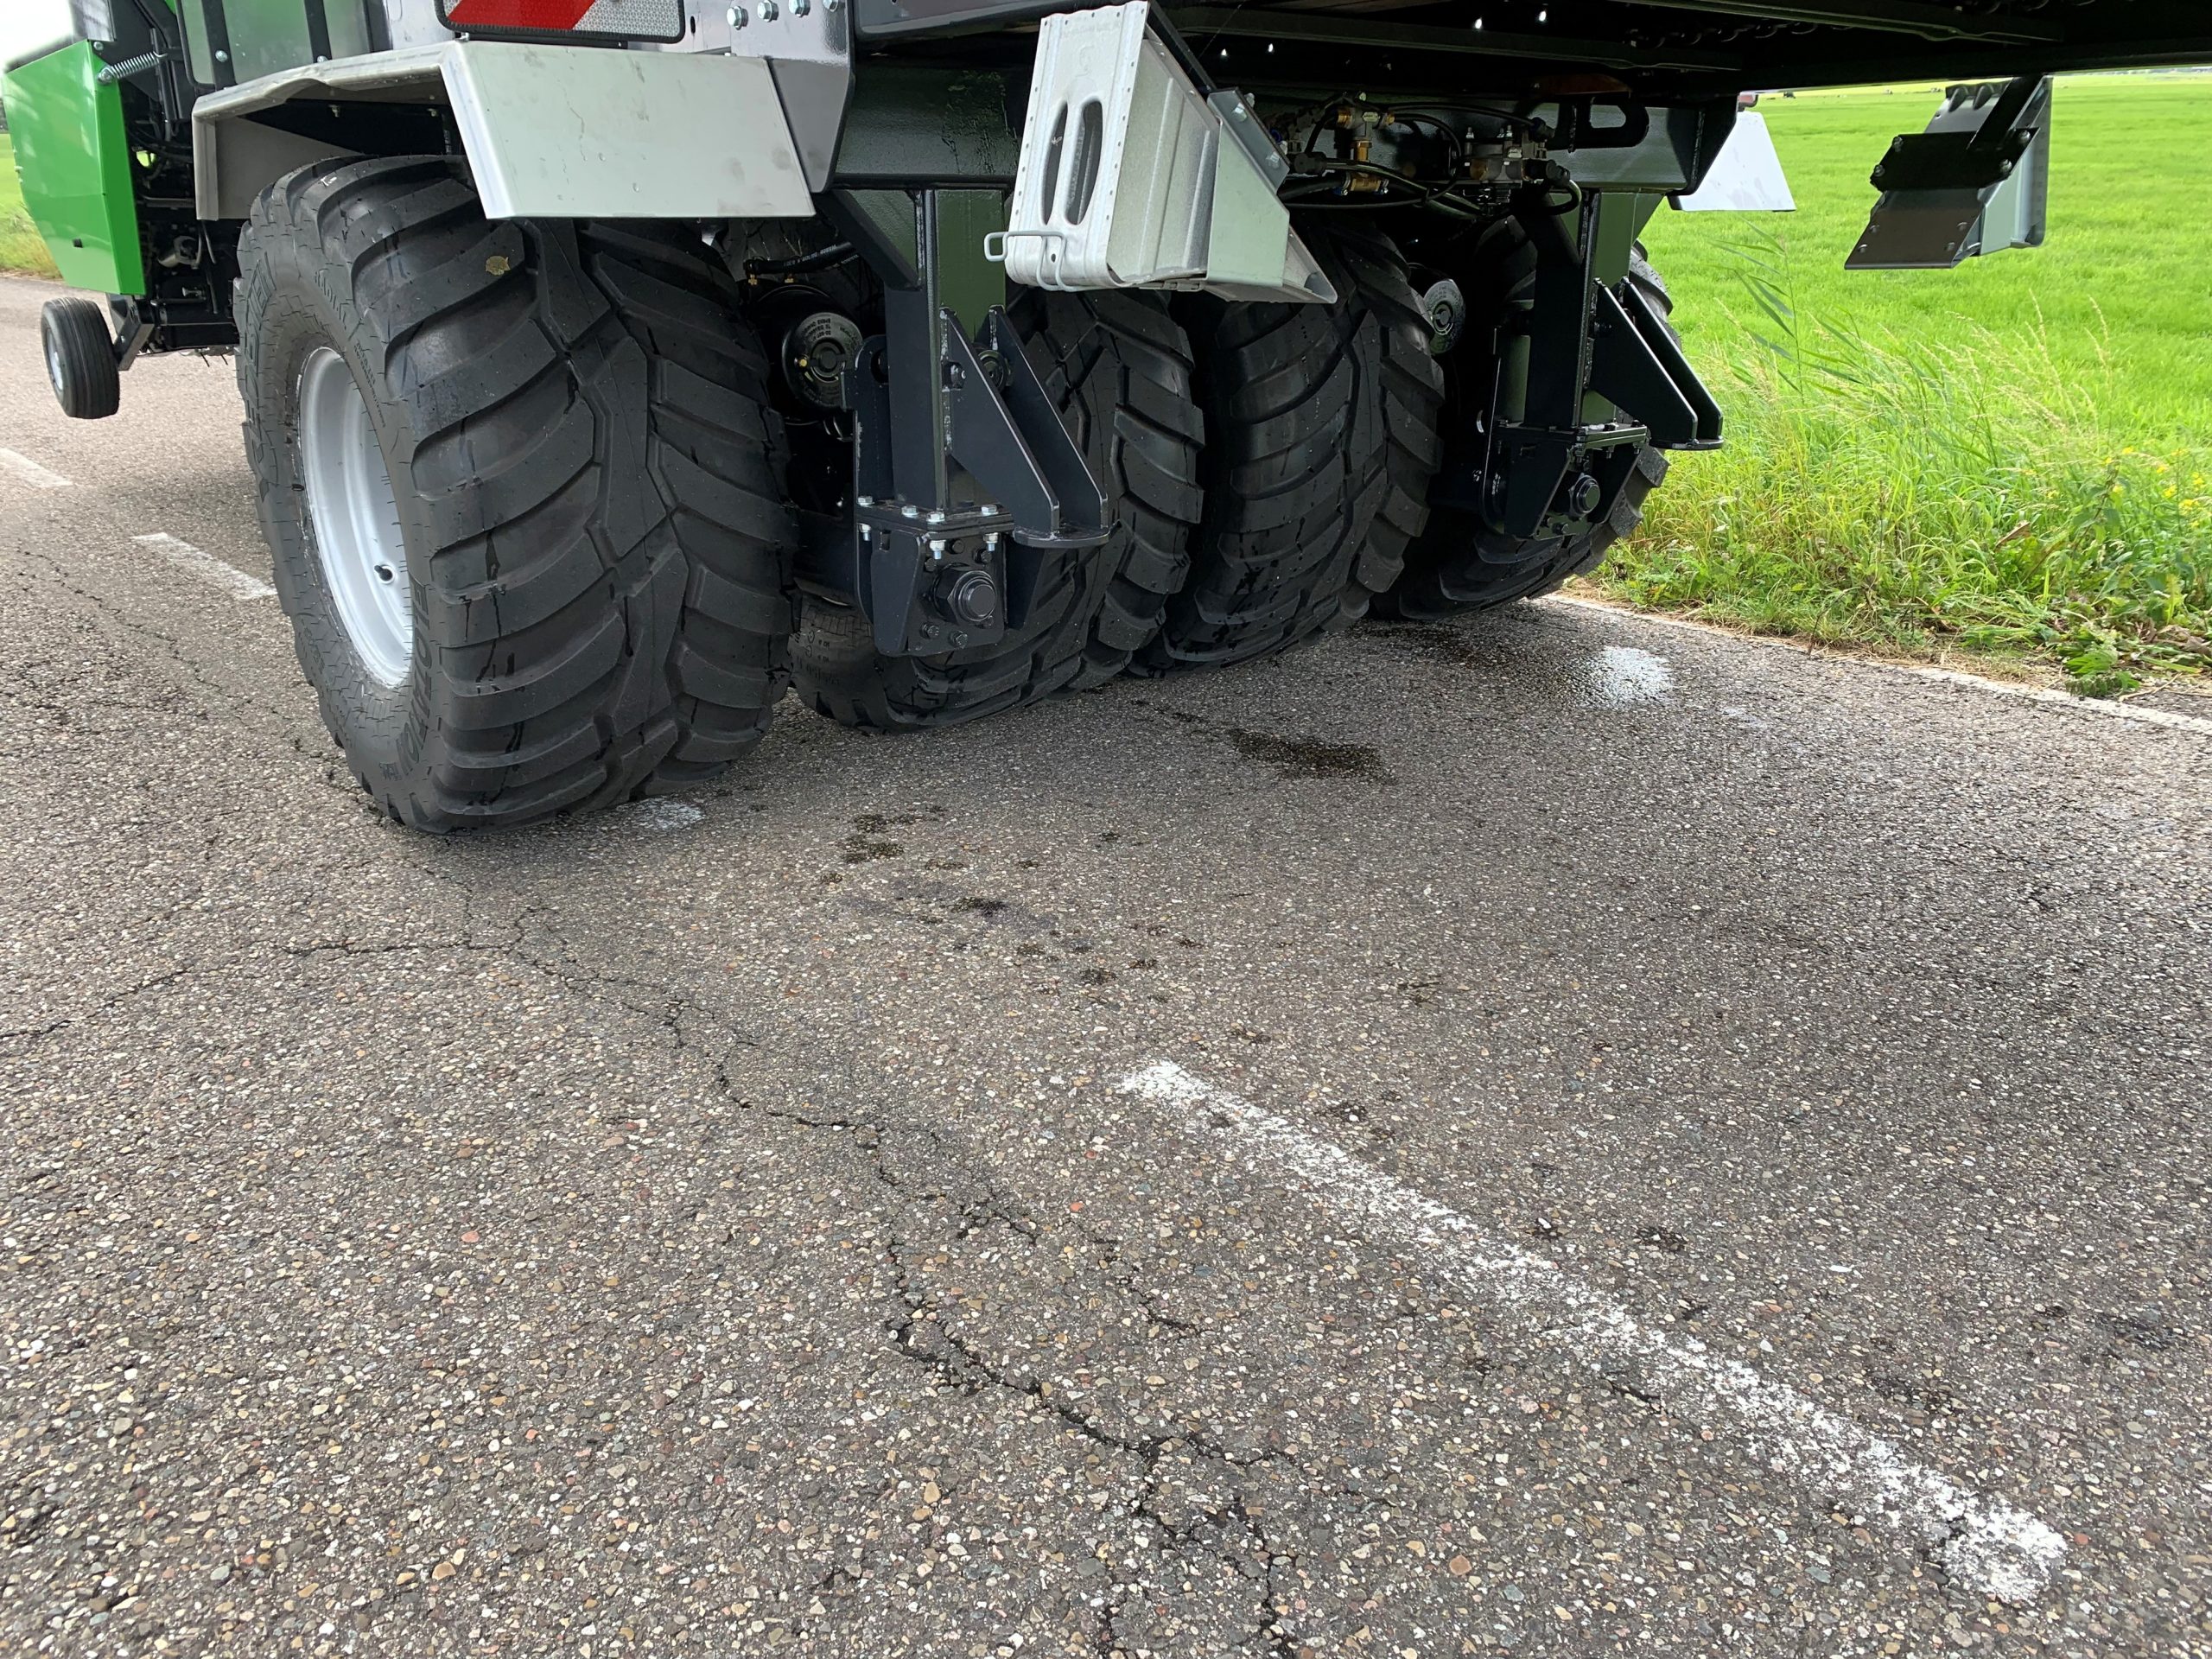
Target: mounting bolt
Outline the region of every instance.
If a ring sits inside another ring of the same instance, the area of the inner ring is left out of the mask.
[[[981,517],[990,518],[997,516],[1000,510],[995,505],[985,504],[979,508]]]
[[[946,513],[938,510],[932,510],[926,516],[925,522],[932,526],[943,524],[946,519]]]
[[[230,60],[230,54],[226,50],[219,49],[213,54],[215,62],[227,64]]]
[[[861,494],[855,496],[855,505],[862,508],[872,507],[874,504],[874,499],[871,495]]]
[[[919,517],[919,511],[918,507],[911,504],[901,505],[900,512],[902,517],[908,519],[912,519]]]
[[[726,13],[726,20],[730,29],[738,29],[745,28],[749,21],[746,9],[741,6],[731,6]]]
[[[932,558],[942,560],[947,549],[947,540],[942,537],[929,537],[927,545]]]
[[[776,0],[761,0],[760,13],[761,19],[764,22],[771,22],[776,21],[779,14]]]
[[[791,10],[794,16],[804,17],[810,14],[811,8],[811,0],[791,0]]]

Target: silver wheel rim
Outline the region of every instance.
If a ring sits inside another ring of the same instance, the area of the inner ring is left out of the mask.
[[[411,594],[395,491],[363,396],[345,359],[333,348],[320,347],[310,355],[302,369],[300,385],[300,453],[308,508],[327,588],[339,619],[364,666],[378,683],[395,689],[407,680],[414,640]]]
[[[57,397],[67,396],[67,384],[57,333],[50,328],[45,345],[45,353],[50,380]]]

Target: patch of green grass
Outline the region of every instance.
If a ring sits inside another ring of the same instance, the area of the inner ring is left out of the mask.
[[[29,272],[50,276],[58,273],[23,205],[13,156],[11,139],[0,133],[0,270]]]
[[[1618,597],[1776,632],[1933,657],[1957,652],[2059,664],[2083,691],[2124,692],[2153,672],[2212,672],[2212,270],[2203,208],[2212,199],[2212,81],[2104,78],[2062,85],[2058,97],[2050,247],[1977,261],[1956,272],[1850,274],[1841,270],[1873,198],[1865,177],[1891,137],[1921,126],[1934,101],[1928,90],[1764,101],[1801,211],[1789,219],[1664,214],[1649,237],[1692,353],[1729,410],[1732,443],[1718,454],[1682,456],[1646,528],[1600,579]]]

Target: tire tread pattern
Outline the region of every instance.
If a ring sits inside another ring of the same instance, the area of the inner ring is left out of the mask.
[[[1396,582],[1408,547],[1427,524],[1428,485],[1440,458],[1443,378],[1427,347],[1431,332],[1395,245],[1380,232],[1338,230],[1312,241],[1340,297],[1335,306],[1198,302],[1192,307],[1208,430],[1205,519],[1190,577],[1170,604],[1162,632],[1138,660],[1147,672],[1248,661],[1364,616],[1373,595]]]
[[[376,158],[302,168],[264,193],[242,236],[239,377],[264,519],[303,668],[362,782],[393,817],[429,831],[526,822],[560,811],[599,807],[709,779],[760,739],[788,679],[792,527],[781,495],[780,429],[766,405],[765,359],[739,315],[729,276],[679,227],[488,220],[454,165],[437,158]],[[356,747],[366,727],[359,675],[341,633],[316,620],[317,559],[301,512],[278,365],[263,362],[257,340],[315,303],[302,285],[313,284],[404,428],[395,478],[416,511],[410,575],[417,587],[417,652],[403,741]]]

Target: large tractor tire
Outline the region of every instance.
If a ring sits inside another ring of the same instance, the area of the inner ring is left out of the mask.
[[[1429,349],[1432,331],[1395,245],[1382,233],[1341,232],[1313,235],[1312,247],[1340,296],[1337,305],[1192,302],[1191,315],[1207,432],[1205,517],[1189,579],[1169,605],[1161,634],[1137,659],[1145,671],[1233,664],[1262,656],[1365,615],[1372,595],[1396,582],[1408,543],[1424,529],[1429,482],[1440,459],[1442,375]]]
[[[1409,550],[1402,578],[1375,604],[1378,617],[1430,621],[1554,593],[1570,578],[1596,569],[1613,546],[1639,529],[1648,496],[1666,479],[1669,465],[1665,453],[1646,445],[1637,454],[1636,466],[1606,518],[1577,532],[1516,538],[1490,529],[1474,512],[1440,505],[1433,507],[1426,532]],[[1671,296],[1638,247],[1625,283],[1640,289],[1663,319],[1671,313]],[[1533,264],[1514,286],[1518,294],[1533,283]]]
[[[1135,290],[1075,294],[1024,289],[1008,313],[1033,366],[1114,506],[1118,527],[1106,544],[1054,556],[1043,574],[1026,621],[996,643],[925,658],[886,658],[876,652],[870,623],[858,610],[808,598],[794,657],[799,693],[822,714],[849,726],[889,731],[950,725],[1027,703],[1058,691],[1087,690],[1116,676],[1158,632],[1168,596],[1182,583],[1202,500],[1198,480],[1202,427],[1192,400],[1190,343],[1160,296]]]
[[[261,197],[240,241],[238,373],[262,519],[300,660],[353,772],[390,816],[425,831],[520,823],[709,779],[759,740],[785,685],[795,603],[777,420],[767,407],[759,344],[737,315],[734,282],[680,226],[486,221],[459,167],[439,158],[332,162],[289,174]]]

